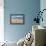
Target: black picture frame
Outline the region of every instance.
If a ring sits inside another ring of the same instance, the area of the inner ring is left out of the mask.
[[[10,14],[10,24],[24,24],[25,22],[25,18],[24,14]]]

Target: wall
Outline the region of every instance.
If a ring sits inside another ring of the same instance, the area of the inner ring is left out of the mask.
[[[39,11],[40,7],[40,0],[4,0],[4,39],[8,41],[17,41],[21,38],[25,36],[29,31],[31,31],[32,24],[36,24],[33,22],[34,17],[38,16],[34,13],[38,11]],[[24,14],[25,16],[25,24],[23,25],[12,25],[9,23],[10,15],[11,14]]]
[[[0,0],[0,42],[4,41],[4,2],[3,1],[5,0]]]
[[[41,20],[40,25],[41,25],[46,27],[46,19],[45,21],[46,17],[46,10],[43,12],[42,18],[43,16],[43,23]],[[41,0],[40,3],[40,7],[41,11],[44,9],[46,9],[46,4],[46,0]]]

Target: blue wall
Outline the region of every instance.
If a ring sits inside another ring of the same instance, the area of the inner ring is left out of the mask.
[[[4,39],[10,41],[17,41],[21,38],[25,36],[29,31],[31,31],[32,24],[34,24],[33,21],[34,17],[36,17],[36,16],[35,12],[38,11],[39,11],[40,7],[40,0],[4,0],[5,4],[4,2],[4,37],[5,35]],[[24,14],[25,16],[25,24],[23,25],[11,25],[9,22],[10,18],[10,14]]]
[[[46,28],[46,10],[43,12],[42,18],[43,16],[43,21],[44,22],[40,21],[40,25],[45,26]],[[40,10],[43,11],[41,10],[46,9],[46,4],[46,0],[41,0],[40,3]]]

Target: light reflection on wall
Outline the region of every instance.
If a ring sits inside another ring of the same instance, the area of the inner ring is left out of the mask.
[[[3,9],[4,4],[4,0],[0,0],[0,42],[4,41],[4,7]]]

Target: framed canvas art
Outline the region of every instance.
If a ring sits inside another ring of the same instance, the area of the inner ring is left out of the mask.
[[[24,14],[11,14],[10,17],[10,24],[24,24],[25,20],[24,22]]]

